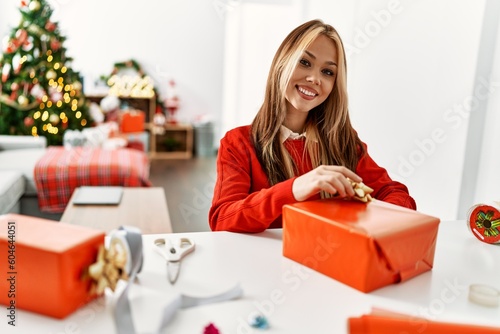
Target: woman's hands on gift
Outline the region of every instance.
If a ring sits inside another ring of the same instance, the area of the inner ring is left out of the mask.
[[[352,181],[357,182],[362,182],[362,179],[356,174],[347,168],[342,166],[321,165],[307,173],[297,177],[293,183],[292,190],[294,196],[297,201],[303,201],[316,194],[321,191],[324,191],[333,195],[337,195],[340,197],[351,197],[355,195],[355,193],[352,185]]]

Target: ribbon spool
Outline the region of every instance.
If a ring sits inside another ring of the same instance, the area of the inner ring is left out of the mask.
[[[127,238],[132,232],[140,235],[140,230],[128,226],[124,227],[122,225],[119,229],[113,230],[110,234],[110,242],[109,249],[118,248],[126,258],[125,267],[125,271],[129,277],[132,273],[132,268],[134,265],[131,247]],[[141,272],[143,261],[142,250],[141,252],[138,265],[138,269],[137,273]],[[139,250],[134,249],[134,253]]]
[[[500,202],[493,202],[490,204],[478,204],[471,207],[467,215],[466,223],[473,235],[480,241],[490,244],[500,244]]]

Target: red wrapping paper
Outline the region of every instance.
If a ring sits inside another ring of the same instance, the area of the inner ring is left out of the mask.
[[[8,274],[9,279],[0,279],[0,304],[9,305],[13,302],[16,308],[22,309],[62,319],[97,296],[89,294],[92,281],[88,278],[84,278],[84,272],[96,259],[99,247],[104,244],[105,233],[91,228],[17,214],[0,215],[0,254],[8,254],[8,248],[12,251],[12,266],[3,274]]]
[[[289,258],[354,288],[363,292],[368,292],[390,284],[401,282],[432,269],[438,229],[439,219],[408,209],[376,200],[368,203],[331,199],[296,203],[291,205],[285,205],[283,209],[283,255]]]

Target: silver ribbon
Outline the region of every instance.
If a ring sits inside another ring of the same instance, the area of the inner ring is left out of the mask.
[[[133,283],[137,275],[142,269],[143,258],[142,237],[140,230],[134,227],[122,227],[118,229],[117,233],[123,234],[130,250],[132,263],[131,270],[127,284],[118,297],[116,303],[114,310],[114,318],[117,331],[118,334],[137,334],[132,317],[132,312],[128,296],[129,290]],[[154,333],[161,333],[176,313],[178,309],[183,309],[236,299],[242,296],[243,292],[242,287],[238,284],[226,292],[213,296],[200,298],[179,294],[168,304],[164,308],[162,312],[162,318],[159,327]]]

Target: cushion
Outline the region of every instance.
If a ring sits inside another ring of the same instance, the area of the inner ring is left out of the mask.
[[[37,148],[45,148],[47,145],[47,141],[45,137],[22,136],[0,135],[0,151],[16,149]]]
[[[25,194],[30,195],[37,194],[37,191],[34,179],[34,168],[37,162],[45,153],[47,149],[34,148],[36,149],[21,149],[0,151],[0,171],[16,171],[21,172],[25,179]]]
[[[25,180],[21,172],[17,171],[0,171],[0,214],[9,213],[16,205],[23,194],[25,189]]]

